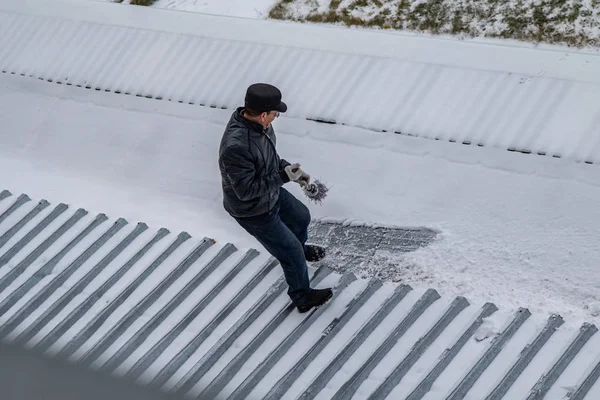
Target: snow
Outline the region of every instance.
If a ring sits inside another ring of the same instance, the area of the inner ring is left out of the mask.
[[[69,290],[77,283],[83,279],[110,251],[114,247],[126,237],[135,227],[130,225],[126,225],[111,238],[107,242],[105,247],[95,253],[91,257],[72,273],[70,277],[63,283],[63,285],[51,295],[33,312],[20,324],[25,329],[41,316]],[[46,328],[53,328],[61,321],[54,317],[51,322],[46,325]],[[109,228],[115,221],[107,221],[103,228]],[[56,271],[51,278],[56,279],[62,271]],[[38,342],[35,340],[30,340],[28,345],[33,345]]]
[[[2,247],[2,254],[5,254],[29,232],[33,228],[49,214],[51,213],[52,207],[48,207],[40,211],[35,217],[30,220],[6,242]],[[8,225],[6,231],[2,233],[3,240],[7,239],[3,236],[21,220],[38,206],[37,202],[29,201],[18,208],[3,221]],[[29,252],[25,253],[23,249],[15,255],[15,259],[9,262],[3,261],[0,267],[0,277],[4,277],[17,265],[25,259]],[[53,221],[56,229],[64,221],[60,221],[65,216],[59,216],[58,221]],[[52,227],[52,223],[44,231],[45,236],[50,236]]]
[[[494,337],[486,335],[478,338],[478,332],[474,336],[474,340],[469,340],[436,380],[433,384],[430,391],[422,398],[426,400],[433,400],[437,398],[442,394],[450,393],[461,381],[485,352],[489,346]],[[500,333],[504,326],[507,326],[514,316],[514,312],[510,312],[507,310],[500,310],[491,315],[488,319],[492,324],[495,334]]]
[[[277,362],[265,376],[265,377],[248,396],[259,398],[264,398],[275,382],[282,378],[286,371],[290,370],[301,358],[304,354],[306,350],[310,348],[320,339],[320,335],[315,335],[313,332],[324,332],[330,323],[344,312],[349,303],[363,291],[366,285],[364,281],[357,280],[351,283],[348,288],[337,295],[339,301],[330,303],[330,304],[320,317],[316,319],[310,329],[311,332],[306,332],[296,342],[292,343],[286,355]],[[303,382],[306,387],[311,381],[298,379],[296,382]],[[288,397],[292,393],[288,390]],[[260,349],[257,354],[261,353]]]
[[[517,360],[520,354],[535,338],[539,332],[545,325],[545,320],[537,316],[530,316],[523,324],[521,328],[515,332],[514,336],[508,341],[504,347],[504,351],[501,352],[484,372],[467,394],[467,398],[475,400],[483,398],[493,390],[499,382],[499,371],[503,371],[507,372],[510,368]]]
[[[389,16],[382,19],[397,30],[399,26],[405,29],[414,31],[418,34],[433,31],[432,24],[437,24],[436,34],[442,33],[447,36],[454,34],[457,38],[465,40],[472,37],[517,37],[521,36],[534,37],[540,29],[533,14],[540,11],[546,19],[542,34],[549,39],[553,33],[566,33],[568,37],[584,36],[597,42],[600,37],[599,11],[597,2],[591,0],[545,3],[535,0],[492,2],[481,2],[469,0],[443,0],[436,2],[414,0],[407,2],[396,0],[389,0],[373,2],[361,2],[350,0],[343,0],[335,10],[339,16],[343,10],[356,18],[368,22],[385,10],[389,11]],[[308,16],[329,11],[330,0],[293,0],[290,5],[285,3],[285,17],[297,20],[305,20]],[[524,14],[526,26],[515,32],[515,27],[504,19],[514,18],[519,13]],[[455,17],[465,29],[455,29]],[[383,23],[376,23],[376,28],[381,28]],[[539,9],[534,8],[541,5]]]
[[[140,382],[145,382],[156,376],[160,369],[176,355],[200,332],[213,320],[241,289],[252,277],[254,270],[250,268],[244,268],[239,274],[237,279],[230,283],[210,304],[177,338],[162,354],[155,362],[154,365],[149,368],[140,376]],[[218,333],[208,338],[205,342],[213,344],[220,335],[234,323],[234,321],[246,312],[248,307],[252,305],[259,295],[263,293],[276,278],[276,273],[271,270],[271,274],[264,279],[247,298],[248,302],[243,302],[217,329]],[[264,260],[265,256],[259,256],[256,262],[261,265],[264,264]],[[203,354],[200,349],[207,349],[201,347],[195,354],[199,356]],[[259,261],[263,258],[263,262]]]
[[[492,301],[507,307],[528,306],[532,312],[559,313],[569,322],[598,321],[594,308],[599,300],[600,275],[597,265],[600,258],[596,235],[600,215],[595,203],[600,193],[600,179],[594,166],[576,164],[563,160],[418,139],[282,117],[274,123],[279,134],[278,151],[289,160],[300,162],[312,176],[334,185],[322,207],[306,203],[315,217],[327,217],[344,221],[362,221],[401,226],[425,226],[441,230],[440,239],[428,247],[394,260],[411,268],[413,275],[403,274],[403,283],[434,287],[445,295],[469,294],[469,299]],[[222,210],[216,151],[221,132],[231,112],[61,87],[15,77],[2,77],[3,93],[0,103],[2,123],[21,133],[19,143],[10,142],[2,145],[2,178],[7,189],[99,210],[131,220],[147,221],[150,226],[167,226],[173,231],[184,230],[195,236],[210,235],[219,241],[228,240],[241,247],[260,247]],[[53,115],[70,115],[57,123],[43,111],[53,109]],[[299,189],[287,184],[287,188],[306,202]],[[78,136],[77,147],[72,147],[73,136]],[[120,146],[111,145],[118,138]]]
[[[125,361],[120,368],[123,373],[133,366],[135,362],[157,342],[169,332],[191,310],[205,294],[209,292],[212,287],[211,283],[216,283],[216,279],[220,279],[222,274],[228,272],[231,262],[237,257],[232,257],[225,261],[216,273],[212,273],[206,281],[201,284],[186,298],[181,301],[181,306],[179,306],[177,314],[168,316],[153,332],[143,343],[139,345],[137,350],[129,357],[129,361]],[[159,300],[157,301],[159,308],[153,310],[152,307],[145,313],[149,315],[154,315],[167,304],[167,301],[173,296],[171,295],[163,301]],[[175,291],[175,287],[169,289],[166,294],[171,291]],[[178,282],[185,281],[183,276]],[[188,327],[187,329],[193,330],[197,328]],[[223,267],[223,271],[219,270]],[[241,257],[243,254],[239,254]]]
[[[293,333],[294,329],[301,323],[310,316],[310,313],[304,314],[291,313],[283,322],[270,333],[268,340],[261,344],[259,348],[245,360],[240,360],[243,364],[239,371],[228,383],[216,397],[225,398],[232,395],[234,391],[244,380],[260,363],[268,355],[275,350],[276,346]],[[231,347],[215,366],[214,370],[218,370],[218,365],[224,365],[223,361],[229,362],[228,354],[236,354],[248,344],[251,338],[257,337],[258,333],[274,318],[264,318],[257,319]],[[320,283],[315,287],[333,287],[337,285],[339,278],[333,275],[329,275]],[[283,303],[290,304],[286,294],[283,294]],[[206,384],[213,380],[208,374],[202,379],[207,379],[205,383]],[[330,303],[334,307],[345,305],[338,303],[334,306]],[[360,286],[360,282],[359,284],[352,287]],[[200,382],[200,389],[203,386]],[[255,391],[255,395],[260,395]]]
[[[219,250],[221,246],[210,246],[205,252],[196,262],[189,266],[187,270],[165,290],[163,294],[156,299],[144,313],[139,316],[140,318],[125,331],[112,345],[107,348],[105,352],[94,361],[94,365],[101,368],[109,359],[114,354],[121,349],[143,325],[147,323],[150,318],[158,313],[176,295],[206,266],[208,260],[214,257]],[[157,279],[157,281],[162,281],[162,279]]]
[[[597,133],[600,119],[600,56],[598,52],[570,52],[554,46],[539,47],[510,45],[505,42],[479,42],[417,37],[394,32],[356,31],[332,26],[307,26],[295,23],[257,20],[74,0],[55,0],[51,4],[37,0],[0,0],[0,66],[2,71],[101,90],[129,92],[133,95],[232,109],[239,104],[239,90],[252,82],[268,80],[283,89],[291,117],[335,121],[339,124],[436,139],[560,156],[582,162],[600,162],[600,137]],[[12,37],[33,39],[16,41]]]
[[[449,325],[423,354],[405,376],[400,383],[388,396],[389,399],[403,399],[407,397],[437,364],[446,349],[450,349],[464,332],[475,320],[481,312],[481,305],[472,305],[463,310]]]
[[[120,375],[127,373],[134,364],[161,339],[169,333],[214,287],[245,255],[240,251],[239,254],[235,253],[229,257],[212,273],[186,298],[182,300],[179,307],[176,315],[169,314],[162,323],[140,344],[115,372]],[[156,315],[164,307],[173,296],[168,296],[165,301],[157,300],[156,304],[149,308],[146,314],[151,315]],[[177,283],[186,279],[182,276]],[[174,291],[172,288],[167,292]]]
[[[532,383],[537,381],[545,374],[546,374],[566,349],[572,340],[576,337],[578,330],[570,327],[565,324],[557,329],[555,333],[550,338],[544,347],[544,351],[540,351],[524,370],[519,377],[505,395],[506,398],[526,398],[532,388]]]
[[[182,11],[191,11],[212,14],[228,15],[230,16],[250,18],[266,18],[270,9],[277,3],[277,0],[255,0],[251,1],[245,0],[229,0],[225,1],[221,0],[158,0],[152,6],[159,8],[174,9]]]
[[[582,371],[589,373],[597,364],[599,360],[598,359],[597,354],[594,354],[594,350],[599,348],[600,344],[600,335],[594,334],[578,353],[558,379],[555,384],[548,392],[546,396],[550,399],[557,398],[568,398],[567,394],[577,386],[582,375]],[[596,398],[592,396],[591,399]]]
[[[116,270],[122,266],[154,236],[156,232],[150,230],[146,230],[139,235],[136,239],[109,264],[83,290],[80,294],[75,297],[68,305],[61,310],[51,322],[42,327],[36,335],[32,338],[30,343],[38,343],[48,335],[56,325],[67,318],[68,314],[75,309],[106,281],[114,274]]]
[[[520,3],[515,1],[484,3],[467,1],[445,0],[441,7],[451,16],[455,14],[460,17],[468,32],[454,35],[453,39],[466,40],[474,38],[496,37],[506,33],[511,28],[504,19],[507,16],[514,16],[516,6],[527,13],[530,21],[533,8],[540,3],[534,0],[527,0]],[[273,0],[158,0],[151,6],[155,8],[248,18],[266,19],[272,7],[281,1]],[[596,39],[600,37],[600,26],[597,21],[598,11],[597,4],[589,0],[577,2],[568,1],[560,7],[554,6],[553,14],[547,5],[543,11],[548,19],[545,29],[572,37],[580,35]],[[342,0],[336,10],[348,9],[350,16],[368,21],[384,10],[389,10],[393,16],[399,7],[400,0],[387,0],[378,5],[368,2],[363,5],[347,8],[354,2],[351,0]],[[329,11],[331,0],[295,0],[291,2],[285,2],[286,14],[288,18],[302,20],[313,13],[325,13]],[[448,17],[448,23],[440,28],[445,37],[452,37],[448,33],[452,31],[450,24],[452,17]],[[410,1],[405,11],[413,12],[423,1]],[[531,23],[523,32],[537,32],[538,27]],[[561,17],[561,15],[570,15],[576,11],[574,21]],[[422,12],[416,15],[422,25],[424,16]],[[405,25],[406,29],[413,28],[418,21]],[[431,36],[426,32],[412,32],[416,35]],[[378,27],[370,28],[358,27],[362,30],[371,29],[379,29]],[[129,4],[131,0],[124,0],[121,4]],[[93,0],[98,1],[110,2],[115,0]]]
[[[589,398],[592,399],[600,398],[600,379],[598,379],[590,389],[588,393]],[[599,362],[600,362],[600,360],[596,360]]]
[[[93,78],[113,89],[149,88],[175,101],[158,101],[66,86],[5,74],[0,79],[0,161],[1,189],[68,204],[70,208],[27,247],[28,252],[78,207],[105,212],[110,218],[92,233],[99,236],[119,216],[131,223],[111,241],[119,240],[141,220],[154,232],[160,227],[189,232],[194,239],[185,242],[162,264],[71,358],[80,357],[173,269],[206,235],[217,240],[198,263],[215,254],[227,241],[244,248],[265,250],[223,211],[217,161],[218,143],[233,106],[241,102],[245,82],[228,78],[239,72],[239,62],[258,50],[281,69],[269,71],[296,82],[283,95],[297,101],[275,124],[280,154],[332,187],[322,207],[308,202],[296,185],[285,186],[309,206],[314,218],[356,225],[427,227],[441,232],[434,244],[401,256],[382,251],[354,272],[366,279],[387,268],[389,278],[414,287],[321,392],[319,399],[335,393],[405,316],[427,287],[435,288],[444,296],[425,311],[362,385],[356,398],[372,392],[444,311],[454,296],[464,294],[472,305],[490,301],[502,308],[486,320],[439,378],[426,398],[431,400],[452,389],[511,320],[520,305],[540,315],[530,316],[469,392],[469,398],[482,399],[544,325],[547,315],[559,312],[566,320],[507,393],[507,398],[524,398],[537,380],[565,350],[584,320],[600,324],[600,249],[597,245],[600,186],[599,166],[574,163],[572,159],[595,154],[597,110],[593,108],[598,93],[600,56],[582,52],[564,53],[556,47],[517,45],[488,41],[463,43],[442,39],[425,40],[402,34],[385,34],[290,24],[253,21],[113,5],[104,7],[75,0],[57,0],[53,7],[32,7],[40,2],[0,0],[0,27],[22,10],[47,18],[36,35],[41,39],[17,57],[6,57],[6,66],[50,78],[68,64],[82,81]],[[370,106],[378,110],[397,97],[396,87],[407,90],[406,105],[390,115],[392,123],[405,123],[408,131],[434,131],[446,122],[443,140],[452,129],[459,132],[458,140],[487,141],[484,148],[367,130],[382,117],[376,113],[355,113],[352,95],[376,100]],[[410,393],[481,309],[475,305],[460,313],[411,369],[389,398]],[[323,351],[291,387],[287,394],[299,394],[347,342],[392,290],[387,282]],[[211,321],[252,275],[249,267],[184,331],[138,380],[147,382]],[[167,382],[166,388],[174,386],[282,274],[277,268],[225,319]],[[56,49],[65,48],[57,38],[83,38],[69,49],[94,53],[93,49],[114,49],[120,35],[131,35],[131,64],[119,64],[117,52],[109,56],[115,63],[84,57],[83,64],[70,62],[79,58],[72,52],[60,66],[47,64],[54,53],[44,29],[56,32]],[[160,241],[49,350],[56,352],[130,283],[176,238],[174,233]],[[226,273],[229,263],[199,286],[114,373],[123,374],[193,307],[193,301]],[[198,272],[194,264],[93,363],[99,368]],[[258,333],[287,300],[284,293],[235,342],[191,391],[197,393]],[[161,2],[160,6],[261,18],[269,2]],[[563,397],[597,361],[598,334],[594,335],[548,394]],[[304,317],[292,314],[244,364],[255,367]],[[296,360],[299,352],[317,339],[302,336],[295,354],[287,353],[252,392],[263,394]],[[564,159],[512,153],[486,146],[509,142],[523,147],[532,142],[544,149],[559,149]],[[94,256],[20,326],[25,328],[109,250]],[[321,328],[341,311],[362,280],[336,299],[314,325]],[[313,94],[337,117],[352,125],[327,125],[305,120],[322,112],[322,103],[308,101]],[[535,103],[552,97],[582,106],[563,117],[551,111],[557,103]],[[29,343],[33,345],[84,299],[79,295]],[[557,135],[535,137],[535,128],[555,117]],[[243,367],[221,393],[232,393],[251,371]],[[55,277],[50,275],[10,309],[16,311]],[[227,104],[228,111],[177,103],[181,101],[198,103],[199,92],[207,104]],[[10,217],[11,226],[36,204],[31,201]],[[92,235],[66,256],[64,265],[89,245]],[[167,68],[185,48],[191,54],[176,68]],[[91,291],[110,276],[108,267],[85,291]],[[585,127],[588,136],[573,135],[573,120]],[[459,93],[452,103],[465,105],[457,110],[445,107],[451,93]],[[38,266],[34,265],[8,289],[17,288]],[[339,90],[321,91],[331,81],[340,82]],[[207,70],[195,63],[199,56],[207,57]],[[214,68],[229,86],[218,86]],[[156,66],[147,61],[164,56],[164,64]],[[205,42],[189,50],[199,35]],[[0,276],[12,268],[12,263],[0,268]],[[51,211],[51,205],[37,217],[36,222]],[[357,86],[347,84],[355,76],[360,76]],[[529,115],[524,106],[543,111]],[[131,66],[138,64],[151,65],[142,71]],[[14,244],[25,228],[4,247]],[[138,29],[160,26],[161,31]],[[58,248],[58,242],[42,256]],[[166,72],[180,75],[172,80]],[[600,392],[598,383],[590,394]]]
[[[48,353],[53,354],[61,350],[76,333],[81,331],[91,320],[107,306],[109,302],[115,299],[119,293],[123,291],[127,285],[133,281],[138,276],[172,243],[175,235],[169,235],[157,243],[135,264],[131,268],[127,273],[122,276],[120,280],[113,285],[90,309],[85,315],[81,318],[60,338],[49,348]]]
[[[165,389],[169,389],[175,386],[185,375],[203,356],[209,349],[219,341],[238,320],[244,316],[257,301],[262,298],[271,286],[281,276],[281,272],[274,268],[249,294],[209,336],[202,343],[198,348],[167,381],[164,386]],[[148,381],[157,376],[165,365],[179,353],[206,325],[212,321],[229,302],[222,301],[219,307],[211,308],[212,313],[199,315],[194,322],[191,328],[186,332],[188,337],[180,337],[170,346],[163,353],[147,371],[140,377],[140,381]],[[231,298],[242,288],[233,286],[226,289]],[[244,280],[238,279],[236,285]],[[245,277],[249,280],[252,277]]]
[[[105,224],[100,225],[86,236],[68,253],[64,257],[51,273],[43,278],[29,291],[22,297],[2,316],[3,322],[5,322],[17,313],[49,283],[58,276],[57,275],[74,261],[103,234],[108,227],[111,221],[105,221]],[[9,337],[13,339],[27,326],[43,312],[52,302],[45,301],[45,307],[42,306],[33,311],[19,326],[15,328]],[[42,232],[44,232],[33,240],[38,241],[45,239],[42,235],[46,232],[48,236],[55,231],[50,229],[51,224]],[[21,284],[25,282],[25,277],[18,279],[11,285],[14,289],[11,292],[18,288]],[[67,290],[62,287],[54,293],[54,298],[57,299]],[[39,259],[32,265],[41,264],[44,259]],[[62,217],[66,220],[68,216]],[[48,210],[54,207],[47,207]]]
[[[342,386],[346,380],[351,378],[377,347],[381,345],[390,334],[403,320],[409,313],[412,308],[424,294],[425,290],[413,290],[406,295],[402,300],[379,325],[369,336],[364,344],[358,347],[354,353],[331,379],[327,385],[315,398],[322,400],[331,398]]]
[[[347,324],[343,330],[320,352],[315,359],[289,388],[285,395],[291,398],[297,398],[329,363],[353,338],[384,303],[387,298],[392,294],[395,287],[390,284],[384,284],[360,309]],[[268,375],[266,379],[271,378]]]
[[[0,300],[4,301],[8,297],[40,269],[43,265],[54,257],[62,249],[87,227],[91,223],[95,217],[88,214],[76,223],[71,229],[72,231],[66,233],[62,236],[40,256],[37,260],[32,263],[30,267],[26,268],[20,276],[10,285],[6,289],[0,296]],[[7,265],[17,265],[27,256],[23,253],[15,256],[14,260]],[[55,222],[57,227],[63,222],[59,216]],[[12,269],[7,267],[1,271],[8,273]],[[71,217],[70,213],[66,213],[65,220]],[[52,224],[48,226],[52,230]],[[21,207],[25,208],[25,205]]]
[[[92,25],[115,25],[119,28],[115,34],[132,34],[131,28],[146,34],[165,32],[181,35],[190,40],[200,37],[264,46],[284,46],[288,52],[293,49],[301,49],[307,52],[321,51],[349,55],[367,55],[389,59],[478,70],[502,72],[532,76],[542,73],[544,77],[600,83],[600,78],[596,72],[600,62],[600,55],[597,50],[577,49],[563,46],[527,43],[503,40],[480,39],[464,41],[446,37],[430,37],[389,30],[383,31],[350,29],[327,25],[302,24],[283,21],[259,21],[222,15],[211,15],[156,9],[152,7],[133,7],[86,0],[55,0],[51,3],[40,0],[0,0],[0,17],[10,23],[13,12],[23,19],[44,17],[50,19],[79,22],[79,28],[88,28]],[[9,59],[11,67],[21,63],[31,72],[33,63],[38,62],[56,67],[49,59],[37,59],[40,54],[31,54],[26,52],[17,59]],[[72,56],[59,66],[77,62],[75,55],[70,53],[71,49],[59,48]],[[115,54],[108,53],[108,59],[113,61]],[[159,83],[163,88],[167,84],[161,79]],[[7,39],[6,46],[15,44]],[[101,71],[104,65],[94,65]],[[169,73],[169,69],[161,69],[162,73]],[[78,68],[79,75],[87,72]],[[186,75],[180,76],[181,80],[188,79]],[[189,73],[198,72],[190,68]],[[38,24],[35,29],[44,28]],[[93,31],[86,32],[93,35]]]
[[[14,220],[15,225],[36,208],[38,208],[37,214],[27,221],[3,246],[3,255],[12,249],[17,244],[21,242],[24,238],[53,212],[54,207],[48,205],[41,210],[37,203],[29,202],[19,208],[23,208],[22,212],[15,211],[6,221],[10,223]],[[16,258],[10,264],[6,264],[2,266],[4,270],[9,270],[25,259],[27,255],[47,238],[63,223],[70,217],[64,212],[56,217],[53,221],[41,230],[37,236],[24,246],[15,254]]]
[[[378,386],[408,354],[413,346],[415,337],[423,337],[443,315],[448,308],[448,302],[443,300],[437,300],[427,308],[403,335],[399,337],[397,342],[376,366],[358,389],[353,397],[355,399],[367,398]]]
[[[97,330],[93,333],[85,343],[69,358],[74,361],[81,359],[89,351],[94,348],[107,333],[123,318],[128,314],[131,309],[149,293],[172,272],[167,263],[163,263],[152,274],[148,280],[134,291],[128,299],[112,313],[110,318]],[[185,242],[170,255],[168,259],[182,260],[197,246],[199,242],[194,240],[190,240]],[[137,323],[142,324],[138,319]],[[148,318],[144,316],[139,317]]]
[[[0,231],[1,235],[3,236],[16,224],[20,221],[31,212],[38,207],[38,203],[37,203],[30,200],[17,208],[9,215],[4,219],[6,229]],[[16,202],[16,198],[15,201],[10,202],[8,200],[2,210],[2,215]],[[21,237],[26,234],[26,232],[22,232]],[[28,227],[31,229],[32,225]],[[13,235],[13,241],[15,240]],[[7,251],[9,247],[5,249]],[[31,221],[28,223],[31,224]]]

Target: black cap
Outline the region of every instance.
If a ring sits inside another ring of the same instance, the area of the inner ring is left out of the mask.
[[[283,113],[287,111],[287,105],[281,101],[282,96],[280,90],[274,86],[264,83],[256,83],[248,87],[245,98],[245,107],[246,107],[258,112],[269,112],[275,110]]]

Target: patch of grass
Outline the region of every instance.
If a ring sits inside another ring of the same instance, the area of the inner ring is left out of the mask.
[[[271,9],[270,18],[326,23],[343,24],[347,26],[380,27],[378,28],[408,30],[438,34],[447,34],[471,37],[495,37],[540,43],[555,43],[581,47],[585,46],[600,47],[600,0],[592,0],[585,2],[578,0],[380,0],[354,0],[342,7],[342,0],[330,0],[328,11],[318,12],[318,2],[314,0],[281,0]],[[295,14],[297,9],[312,9],[300,16]],[[292,3],[302,5],[306,7],[291,7]]]
[[[331,0],[329,8],[333,11],[336,11],[340,5],[342,0]]]
[[[150,6],[157,0],[131,0],[130,4],[134,5],[145,6]]]
[[[501,37],[508,38],[514,38],[520,40],[525,39],[525,33],[530,22],[529,18],[526,14],[526,9],[525,11],[523,0],[517,0],[513,7],[508,7],[504,19],[508,27],[502,32]]]
[[[353,10],[359,8],[365,7],[370,4],[368,0],[355,0],[347,7],[349,10]]]
[[[286,17],[286,8],[284,4],[282,3],[277,3],[269,12],[269,18],[282,20],[287,18]]]
[[[393,27],[393,26],[390,20],[391,11],[388,9],[383,9],[373,17],[370,21],[372,25],[382,27],[380,28],[389,29]]]
[[[348,26],[366,26],[365,21],[359,18],[354,17],[347,12],[342,12],[340,15],[333,11],[329,11],[324,13],[311,13],[306,17],[306,21],[310,22],[321,23],[337,23],[341,22]]]
[[[407,17],[408,27],[415,30],[430,32],[436,34],[440,33],[448,20],[449,15],[448,6],[444,2],[444,0],[431,0],[429,1],[418,4]]]

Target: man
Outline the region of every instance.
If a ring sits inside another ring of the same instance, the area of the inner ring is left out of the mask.
[[[311,218],[308,208],[282,186],[286,183],[292,181],[304,186],[310,182],[310,176],[303,171],[299,164],[291,164],[278,156],[276,149],[276,138],[271,122],[288,108],[281,100],[281,92],[274,86],[258,82],[247,89],[244,107],[238,107],[233,113],[227,125],[220,144],[219,165],[221,172],[224,208],[247,232],[254,236],[281,265],[288,285],[288,294],[300,313],[306,312],[327,302],[332,296],[332,289],[310,289],[307,262],[318,261],[326,255],[322,247],[307,244],[308,228]]]

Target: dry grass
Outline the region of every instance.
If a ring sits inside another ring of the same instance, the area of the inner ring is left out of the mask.
[[[494,37],[541,43],[564,44],[577,47],[600,47],[600,0],[508,0],[355,0],[342,6],[342,0],[331,0],[327,11],[319,12],[317,0],[282,0],[273,7],[270,13],[270,18],[323,23],[343,24],[347,26],[357,26],[425,32],[435,34],[447,34],[465,37]],[[302,15],[296,15],[296,5],[302,5],[304,10],[311,10]]]
[[[157,0],[131,0],[130,4],[135,5],[146,6],[150,6]]]

